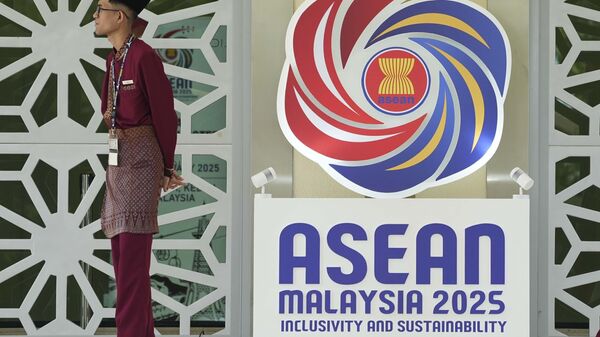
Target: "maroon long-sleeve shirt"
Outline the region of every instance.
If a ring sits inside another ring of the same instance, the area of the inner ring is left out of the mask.
[[[174,109],[173,95],[171,86],[165,74],[162,61],[152,48],[140,39],[134,39],[128,52],[125,62],[118,99],[116,124],[117,128],[125,129],[145,125],[152,125],[156,135],[163,157],[165,168],[173,168],[175,147],[177,138],[177,116]],[[107,102],[108,90],[113,83],[109,83],[110,65],[117,51],[113,50],[106,59],[106,71],[101,96],[101,111],[104,115],[107,109],[112,109],[112,102]],[[118,78],[123,59],[115,61],[115,77]]]

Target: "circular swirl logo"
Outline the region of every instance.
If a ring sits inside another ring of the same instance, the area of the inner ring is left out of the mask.
[[[336,180],[351,190],[372,197],[406,197],[430,187],[458,180],[474,172],[489,160],[498,147],[503,125],[503,106],[508,87],[511,64],[509,43],[506,34],[493,16],[474,4],[452,0],[426,0],[405,2],[398,0],[310,0],[305,2],[292,18],[286,41],[286,61],[281,78],[278,96],[278,118],[285,136],[299,152],[318,163]]]

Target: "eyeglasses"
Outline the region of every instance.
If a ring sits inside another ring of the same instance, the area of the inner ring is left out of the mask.
[[[95,12],[96,16],[99,16],[102,10],[103,11],[121,12],[125,15],[125,17],[129,19],[129,18],[126,13],[118,9],[111,9],[103,8],[99,5],[98,5]]]

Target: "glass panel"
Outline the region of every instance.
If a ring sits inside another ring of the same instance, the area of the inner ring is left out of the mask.
[[[18,274],[13,276],[0,284],[0,294],[4,294],[0,298],[0,308],[19,308],[42,268],[45,263],[41,262]]]
[[[218,1],[219,0],[180,0],[176,2],[169,0],[153,0],[146,8],[156,14],[161,14],[171,12],[173,11],[191,7]]]
[[[97,1],[92,1],[89,6],[89,7],[80,24],[81,28],[82,27],[94,21],[93,15],[96,9],[97,3]]]
[[[79,60],[96,90],[98,95],[102,94],[101,93],[102,87],[104,79],[104,70],[102,70],[82,59]]]
[[[192,321],[206,321],[219,322],[223,322],[224,327],[225,308],[226,309],[225,299],[224,297],[192,316]]]
[[[568,39],[567,35],[562,27],[556,27],[555,32],[556,37],[555,58],[555,64],[561,64],[568,53],[572,46],[571,42]]]
[[[569,135],[589,135],[589,117],[588,117],[569,105],[557,98],[555,100],[555,129]]]
[[[594,185],[593,185],[566,201],[566,203],[576,206],[582,207],[587,209],[596,211],[600,211],[600,202],[597,201],[600,200],[600,188]]]
[[[227,188],[227,162],[224,160],[213,155],[192,155],[192,170],[196,176],[197,176],[223,191],[226,192]]]
[[[560,161],[555,164],[556,172],[556,176],[555,180],[556,184],[555,189],[556,189],[555,193],[557,194],[586,177],[590,174],[590,157],[569,157]]]
[[[157,49],[156,52],[164,63],[183,68],[190,69],[212,75],[215,75],[204,55],[200,49]]]
[[[579,218],[574,216],[568,215],[568,218],[576,232],[580,240],[585,241],[600,241],[600,223],[591,220]]]
[[[569,272],[568,277],[580,275],[593,272],[600,270],[600,252],[581,252],[578,256],[570,271]],[[598,297],[600,300],[600,286],[598,289]]]
[[[0,217],[0,239],[31,239],[31,234],[23,229],[8,221]],[[2,258],[5,251],[0,254],[0,259]]]
[[[46,60],[42,60],[14,74],[0,82],[0,90],[3,94],[0,97],[0,105],[21,105],[28,92],[42,68]]]
[[[39,329],[51,322],[56,318],[56,276],[50,276],[44,286],[41,292],[37,298],[29,313],[34,322],[35,326]]]
[[[600,95],[597,94],[600,92],[600,81],[594,81],[596,82],[591,82],[565,89],[565,90],[573,95],[585,103],[592,107],[594,107],[600,103]]]
[[[160,198],[158,210],[159,215],[165,214],[181,210],[212,203],[217,200],[211,196],[190,183],[172,191]],[[174,166],[177,171],[181,172],[181,156],[176,154]]]
[[[212,203],[216,201],[216,199],[200,189],[189,183],[188,184],[173,191],[161,197],[158,209],[159,215],[165,214],[198,206]]]
[[[82,262],[81,264],[84,271],[88,276],[88,279],[93,289],[95,294],[102,304],[104,308],[115,308],[116,302],[116,284],[114,278],[109,276],[90,265]],[[103,261],[112,264],[111,250],[94,250],[93,255]],[[114,321],[113,324],[108,326],[114,326]]]
[[[32,6],[29,1],[15,0],[0,0],[0,3],[2,3],[33,20],[42,25],[46,25],[41,15],[36,6]],[[11,36],[16,36],[15,34]]]
[[[211,41],[211,46],[217,57],[219,61],[223,63],[227,61],[227,26],[221,26],[219,27]]]
[[[58,180],[58,174],[57,170],[46,163],[40,160],[37,164],[32,174],[32,178],[35,184],[51,213],[56,213],[57,211]]]
[[[211,104],[206,107],[192,116],[192,133],[197,134],[212,134],[226,127],[226,97],[222,97],[222,98]]]
[[[5,17],[0,14],[0,37],[29,37],[33,34],[28,30]],[[34,7],[33,5],[29,7]]]
[[[20,133],[29,132],[23,120],[20,116],[0,116],[0,133]]]
[[[5,269],[20,261],[29,256],[31,256],[31,252],[28,250],[2,250],[0,257],[0,271]],[[6,238],[6,234],[3,233],[1,237]],[[17,239],[12,237],[7,237],[10,239]],[[4,226],[0,226],[1,229]]]
[[[600,3],[596,0],[567,0],[566,3],[571,4],[577,5],[583,7],[595,10],[600,10]]]
[[[175,332],[177,335],[178,329],[175,331],[172,329],[166,328],[165,327],[179,327],[179,315],[175,312],[161,304],[157,302],[153,301],[152,306],[153,315],[155,323],[155,328],[162,334],[166,334]],[[151,281],[153,286],[158,282],[154,280],[154,276],[152,276]]]
[[[26,162],[29,156],[28,154],[0,154],[0,171],[21,171]]]
[[[154,250],[154,254],[158,262],[165,265],[205,274],[208,275],[214,275],[200,250]]]
[[[95,176],[93,170],[87,160],[82,162],[73,168],[69,170],[69,204],[68,208],[70,213],[75,213],[79,205],[83,198],[82,190],[84,181],[83,182],[84,175],[88,175],[88,187],[92,183]],[[89,210],[93,211],[94,207]]]
[[[69,87],[68,96],[68,117],[86,128],[95,111],[75,74],[70,74],[68,82]]]
[[[58,0],[46,0],[47,3],[50,9],[50,10],[54,12],[58,10]]]
[[[582,74],[583,73],[594,71],[600,69],[600,51],[582,51],[578,56],[578,57],[570,71],[569,76]]]
[[[154,239],[199,239],[203,234],[214,215],[213,213],[199,217],[162,225],[159,228],[159,233],[155,234]]]
[[[0,205],[1,205],[35,223],[43,227],[44,227],[43,222],[39,215],[28,194],[22,182],[18,181],[0,181],[0,191],[11,191],[11,193],[0,193]]]
[[[569,19],[570,19],[580,38],[584,41],[596,40],[600,40],[600,22],[569,15]]]
[[[53,119],[57,117],[57,74],[51,74],[31,109],[31,113],[38,126],[41,126],[49,122]]]
[[[201,38],[214,15],[212,14],[182,20],[159,25],[155,33],[154,38]]]
[[[74,12],[75,12],[77,8],[81,1],[82,0],[69,0],[69,11]]]
[[[171,84],[174,96],[174,98],[180,101],[185,104],[189,105],[197,101],[208,94],[216,89],[216,87],[182,78],[174,76],[168,75],[168,78]]]
[[[0,69],[3,68],[12,63],[32,53],[31,48],[0,48]]]
[[[555,264],[559,265],[563,263],[565,259],[571,248],[571,245],[564,231],[560,228],[555,228]]]
[[[600,282],[595,282],[567,289],[565,291],[587,305],[592,308],[600,304]]]
[[[555,328],[568,328],[589,329],[589,319],[584,315],[578,312],[561,301],[555,298],[555,314],[554,318],[555,324]]]
[[[210,246],[217,259],[220,263],[226,263],[226,244],[227,228],[221,225],[216,232],[213,238],[210,243]]]
[[[93,314],[92,308],[91,308],[74,276],[69,276],[67,279],[67,319],[84,330]]]

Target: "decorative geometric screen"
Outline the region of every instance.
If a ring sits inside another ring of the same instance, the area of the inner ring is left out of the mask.
[[[550,0],[550,40],[552,48],[550,76],[550,106],[555,107],[550,119],[549,158],[549,236],[550,248],[548,328],[551,336],[560,336],[570,329],[589,330],[589,336],[595,336],[600,327],[600,105],[600,5],[599,1],[574,0]]]
[[[106,163],[106,130],[101,119],[99,98],[107,53],[112,49],[105,37],[94,37],[93,15],[97,0],[0,0],[0,153],[0,328],[11,328],[14,334],[71,335],[114,334],[115,296],[114,274],[110,259],[110,243],[100,231],[99,214],[103,195]],[[153,0],[140,17],[149,22],[141,38],[155,49],[163,61],[174,92],[176,109],[180,119],[176,166],[189,185],[162,195],[159,207],[160,233],[155,235],[151,269],[153,309],[157,334],[231,334],[231,299],[232,163],[231,104],[233,83],[231,34],[233,21],[233,0]]]

